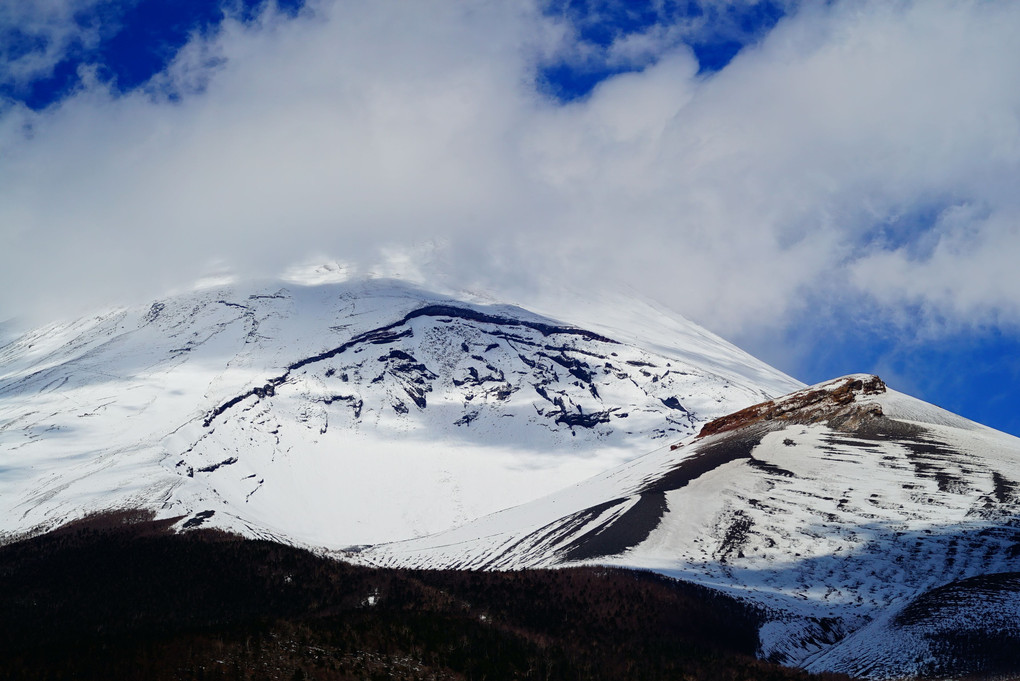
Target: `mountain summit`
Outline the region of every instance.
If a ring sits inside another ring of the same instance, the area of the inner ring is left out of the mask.
[[[512,306],[431,293],[401,281],[370,279],[306,286],[284,282],[214,287],[31,331],[0,349],[0,515],[5,533],[37,532],[87,513],[125,507],[151,509],[161,517],[184,516],[183,527],[216,526],[245,534],[332,548],[402,539],[434,532],[548,493],[698,430],[705,422],[796,386],[796,382],[683,319],[655,314],[631,324],[622,340],[611,327],[559,321]],[[642,347],[628,338],[655,335],[672,338],[673,346]]]

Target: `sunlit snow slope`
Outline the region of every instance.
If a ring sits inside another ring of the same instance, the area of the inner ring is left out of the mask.
[[[36,532],[93,511],[124,507],[152,508],[162,517],[185,516],[181,526],[220,526],[244,533],[333,548],[420,536],[546,494],[694,432],[708,420],[794,388],[799,384],[690,323],[635,304],[626,316],[593,314],[570,325],[512,307],[434,294],[400,281],[373,279],[316,285],[281,283],[206,288],[133,309],[121,309],[36,330],[0,347],[0,532]],[[642,336],[659,339],[650,350],[636,343]]]
[[[353,557],[373,565],[501,569],[558,566],[591,562],[653,570],[721,589],[760,604],[771,614],[761,633],[761,655],[782,662],[881,678],[917,674],[941,676],[1020,669],[1018,655],[1020,640],[1020,440],[978,425],[887,388],[876,376],[856,375],[808,388],[708,423],[699,434],[549,496],[430,537],[375,547]]]

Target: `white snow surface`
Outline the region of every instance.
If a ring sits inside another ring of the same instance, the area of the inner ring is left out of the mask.
[[[404,567],[510,569],[595,563],[650,570],[716,588],[766,608],[770,619],[761,632],[761,656],[785,663],[880,678],[915,675],[931,669],[930,645],[918,629],[892,628],[887,622],[912,600],[936,587],[978,575],[1020,571],[1020,441],[890,389],[883,394],[857,395],[856,404],[881,406],[889,432],[862,434],[835,428],[826,422],[774,422],[753,440],[734,447],[732,433],[687,438],[674,449],[667,446],[559,492],[433,536],[375,547],[350,556],[367,564]],[[722,445],[744,454],[721,457],[699,470],[691,465],[717,455]],[[852,376],[801,391],[829,390],[864,376]],[[983,610],[979,600],[955,616],[962,621]],[[1000,611],[1017,602],[1016,594],[1001,597]],[[692,470],[681,482],[675,475]]]
[[[301,544],[332,549],[426,535],[546,495],[694,432],[707,420],[796,388],[800,384],[678,316],[633,301],[622,314],[588,303],[581,318],[558,321],[479,297],[440,295],[398,280],[364,279],[303,285],[293,282],[219,283],[136,308],[118,309],[33,330],[0,347],[0,532],[12,536],[42,531],[92,512],[123,508],[148,508],[165,517]],[[405,317],[424,307],[439,305],[462,312]]]

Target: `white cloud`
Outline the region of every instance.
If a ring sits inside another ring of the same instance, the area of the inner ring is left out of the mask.
[[[87,49],[95,45],[101,38],[101,27],[93,23],[75,21],[76,15],[82,15],[109,0],[41,0],[21,1],[13,0],[0,3],[0,85],[22,87],[34,80],[51,76],[56,65],[74,44],[80,49]]]
[[[143,296],[197,277],[213,263],[226,262],[238,272],[281,272],[314,256],[346,263],[369,263],[422,242],[444,244],[432,256],[436,277],[518,291],[555,285],[627,282],[726,335],[781,324],[808,295],[875,301],[892,309],[920,304],[965,323],[1020,321],[1020,290],[1008,256],[1020,252],[1015,189],[1020,183],[1020,5],[1004,2],[847,2],[801,10],[711,78],[699,77],[692,53],[654,36],[615,49],[636,59],[666,48],[645,71],[613,77],[585,99],[562,106],[538,93],[536,65],[571,51],[572,32],[526,3],[433,2],[318,3],[294,20],[267,15],[257,27],[228,22],[219,35],[194,41],[150,90],[116,98],[97,84],[46,113],[7,111],[0,126],[1,311],[22,312],[78,295],[91,304],[124,290]],[[934,225],[902,218],[921,214],[940,205]]]
[[[925,315],[923,332],[930,334],[944,327],[957,328],[962,324],[998,325],[1003,324],[1014,326],[1020,321],[1020,269],[1016,264],[1020,251],[1020,211],[1001,211],[985,217],[970,206],[957,206],[948,209],[941,214],[932,233],[934,244],[930,252],[918,259],[905,248],[874,253],[855,262],[851,270],[854,283],[882,305],[894,309],[909,306],[918,306]]]

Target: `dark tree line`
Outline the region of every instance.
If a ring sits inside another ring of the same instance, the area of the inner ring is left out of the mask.
[[[170,534],[167,522],[155,522],[133,513],[94,517],[41,536],[0,547],[0,679],[287,679],[570,679],[781,680],[819,678],[753,659],[760,615],[746,605],[705,588],[646,573],[602,568],[501,572],[375,570],[335,562],[295,548],[264,541],[251,541],[209,530]]]

